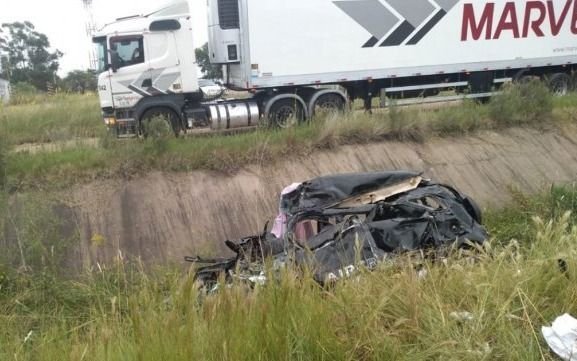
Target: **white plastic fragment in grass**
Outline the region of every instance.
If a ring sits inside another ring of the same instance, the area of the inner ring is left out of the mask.
[[[577,320],[568,314],[565,314],[557,318],[553,323],[551,327],[542,327],[542,333],[547,343],[553,352],[566,361],[577,361]]]
[[[33,331],[32,330],[30,331],[29,332],[24,339],[23,344],[26,344],[31,338],[33,334]]]
[[[462,312],[451,312],[449,316],[453,319],[457,321],[461,321],[462,322],[467,321],[471,321],[475,319],[474,315],[472,313],[464,311],[460,311]]]

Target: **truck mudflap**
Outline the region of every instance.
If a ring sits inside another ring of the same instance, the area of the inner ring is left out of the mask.
[[[290,212],[287,218],[287,231],[279,238],[266,230],[260,235],[224,242],[237,256],[218,262],[206,262],[196,259],[186,259],[198,264],[197,275],[199,282],[209,280],[213,290],[218,280],[224,279],[228,282],[241,280],[253,285],[263,283],[271,276],[265,268],[265,260],[272,259],[273,270],[292,265],[299,269],[311,271],[314,278],[321,285],[352,276],[361,268],[372,270],[385,260],[390,260],[402,253],[414,251],[437,254],[455,248],[463,248],[483,244],[489,236],[477,219],[482,218],[477,206],[471,208],[472,200],[450,187],[421,178],[419,174],[408,172],[383,172],[379,173],[352,174],[318,178],[305,182],[281,199],[281,207]],[[315,231],[311,234],[298,235],[296,229],[304,224]],[[382,197],[371,198],[375,194]]]

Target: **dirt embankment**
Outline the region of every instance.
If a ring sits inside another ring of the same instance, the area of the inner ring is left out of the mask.
[[[525,129],[512,129],[501,132],[483,132],[473,136],[462,138],[433,139],[423,144],[391,142],[358,146],[345,146],[338,149],[316,153],[305,158],[281,162],[268,166],[252,166],[233,176],[198,171],[186,174],[170,174],[156,173],[131,181],[106,181],[80,186],[69,192],[69,203],[76,214],[82,240],[77,250],[78,258],[84,265],[111,260],[121,250],[124,255],[141,256],[146,262],[180,262],[184,255],[222,251],[222,240],[258,233],[266,222],[275,216],[279,192],[285,185],[317,176],[334,173],[403,169],[422,171],[429,177],[451,184],[475,198],[483,206],[500,206],[509,200],[511,186],[529,192],[535,192],[552,183],[568,183],[577,181],[577,127],[562,131],[557,130],[544,132]]]

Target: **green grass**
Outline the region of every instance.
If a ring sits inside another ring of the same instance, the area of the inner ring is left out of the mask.
[[[42,99],[26,104],[0,107],[0,130],[5,136],[6,141],[14,145],[29,143],[44,143],[62,141],[78,138],[101,137],[106,133],[101,117],[98,100],[94,94],[80,95],[66,95],[62,94],[46,99]]]
[[[572,92],[565,96],[559,97],[554,97],[553,103],[556,108],[568,108],[575,107],[577,104],[577,92]]]
[[[353,279],[342,281],[332,289],[320,289],[310,278],[289,270],[280,274],[278,281],[252,291],[239,284],[204,299],[197,293],[192,274],[171,268],[144,270],[139,263],[122,260],[108,267],[100,266],[67,280],[47,271],[27,272],[0,265],[0,360],[168,360],[507,360],[555,360],[540,335],[540,328],[566,312],[577,315],[577,230],[575,219],[566,211],[575,210],[575,189],[556,188],[536,198],[520,198],[504,213],[496,212],[488,218],[488,228],[497,238],[481,250],[452,254],[443,262],[424,261],[415,255],[403,256],[373,272],[363,272]],[[507,222],[513,222],[523,229],[516,241],[507,240]],[[568,274],[562,274],[556,263],[561,257],[568,262]],[[417,278],[415,263],[427,269],[427,277]],[[470,312],[474,319],[461,320],[453,312]],[[538,215],[553,216],[551,221],[543,221]]]
[[[539,127],[577,121],[577,97],[573,94],[555,100],[540,83],[530,83],[510,89],[487,104],[466,101],[462,104],[433,109],[423,108],[401,108],[393,107],[386,111],[368,115],[361,112],[348,113],[340,116],[330,115],[293,129],[285,130],[261,129],[256,132],[231,136],[223,135],[175,139],[117,141],[107,136],[101,122],[95,97],[86,96],[58,97],[47,103],[5,107],[2,111],[0,137],[5,143],[16,144],[28,142],[67,140],[77,137],[98,137],[102,140],[98,146],[82,143],[63,146],[47,152],[11,152],[5,157],[7,182],[12,190],[41,187],[65,187],[72,184],[102,178],[130,176],[156,170],[169,171],[211,170],[228,173],[233,172],[249,164],[271,163],[278,160],[302,156],[316,150],[330,149],[347,144],[359,144],[388,140],[394,140],[422,142],[431,137],[458,136],[485,130],[521,126]]]
[[[554,360],[540,336],[539,329],[566,311],[577,316],[577,189],[555,187],[545,194],[531,198],[515,192],[514,203],[506,209],[490,211],[485,217],[488,228],[494,239],[485,249],[473,253],[474,263],[468,254],[453,254],[444,262],[423,261],[408,256],[340,284],[330,290],[319,289],[308,277],[299,277],[295,271],[285,271],[277,282],[250,292],[240,284],[201,301],[191,275],[180,268],[145,269],[136,261],[121,259],[113,265],[98,265],[71,278],[63,275],[62,263],[67,241],[56,238],[60,226],[42,210],[50,204],[42,192],[42,204],[31,198],[24,211],[30,226],[18,234],[25,244],[26,268],[19,263],[19,249],[4,247],[0,259],[0,360],[370,360]],[[526,106],[514,94],[484,106],[471,102],[438,110],[394,109],[371,116],[359,113],[325,117],[313,123],[285,131],[265,130],[233,136],[214,136],[199,138],[118,141],[105,137],[94,97],[51,98],[49,102],[0,108],[0,181],[11,190],[63,187],[97,178],[128,177],[153,170],[184,171],[199,169],[234,172],[247,164],[264,163],[305,155],[315,150],[390,139],[420,141],[439,136],[453,136],[517,125],[537,126],[575,120],[576,96],[552,100],[552,109],[540,117],[543,106],[530,112],[528,118],[496,119],[495,110]],[[7,145],[46,141],[51,142],[94,136],[102,138],[97,148],[81,145],[46,153],[12,153]],[[428,276],[419,280],[414,269],[415,261],[427,269]],[[452,312],[470,312],[474,318],[469,321],[454,319]],[[557,259],[566,259],[569,271],[565,276],[558,270]],[[0,215],[9,203],[0,191]]]
[[[571,212],[570,222],[577,225],[577,183],[562,187],[552,186],[547,193],[529,196],[517,190],[511,190],[513,202],[505,208],[489,211],[485,216],[485,220],[493,230],[492,234],[496,239],[507,240],[516,239],[522,241],[527,241],[530,237],[535,216],[545,219],[558,219],[567,211]]]

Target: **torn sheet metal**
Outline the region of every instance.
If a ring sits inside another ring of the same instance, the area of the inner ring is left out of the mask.
[[[236,253],[236,257],[199,268],[199,279],[216,281],[221,275],[246,279],[261,274],[265,258],[272,258],[274,264],[281,265],[288,263],[313,271],[315,280],[322,284],[353,275],[359,267],[372,269],[385,260],[407,251],[430,250],[453,246],[462,247],[470,243],[482,244],[489,236],[481,224],[481,213],[478,206],[470,199],[453,188],[423,179],[420,174],[409,172],[383,172],[379,173],[348,174],[318,178],[292,186],[281,196],[280,211],[283,217],[277,218],[274,234],[266,231],[259,235],[225,243]]]
[[[377,172],[373,173],[360,173],[329,176],[316,178],[303,183],[294,191],[286,195],[285,200],[287,204],[287,209],[293,214],[307,209],[335,207],[340,203],[356,197],[382,189],[398,185],[421,176],[417,173],[407,172]]]

